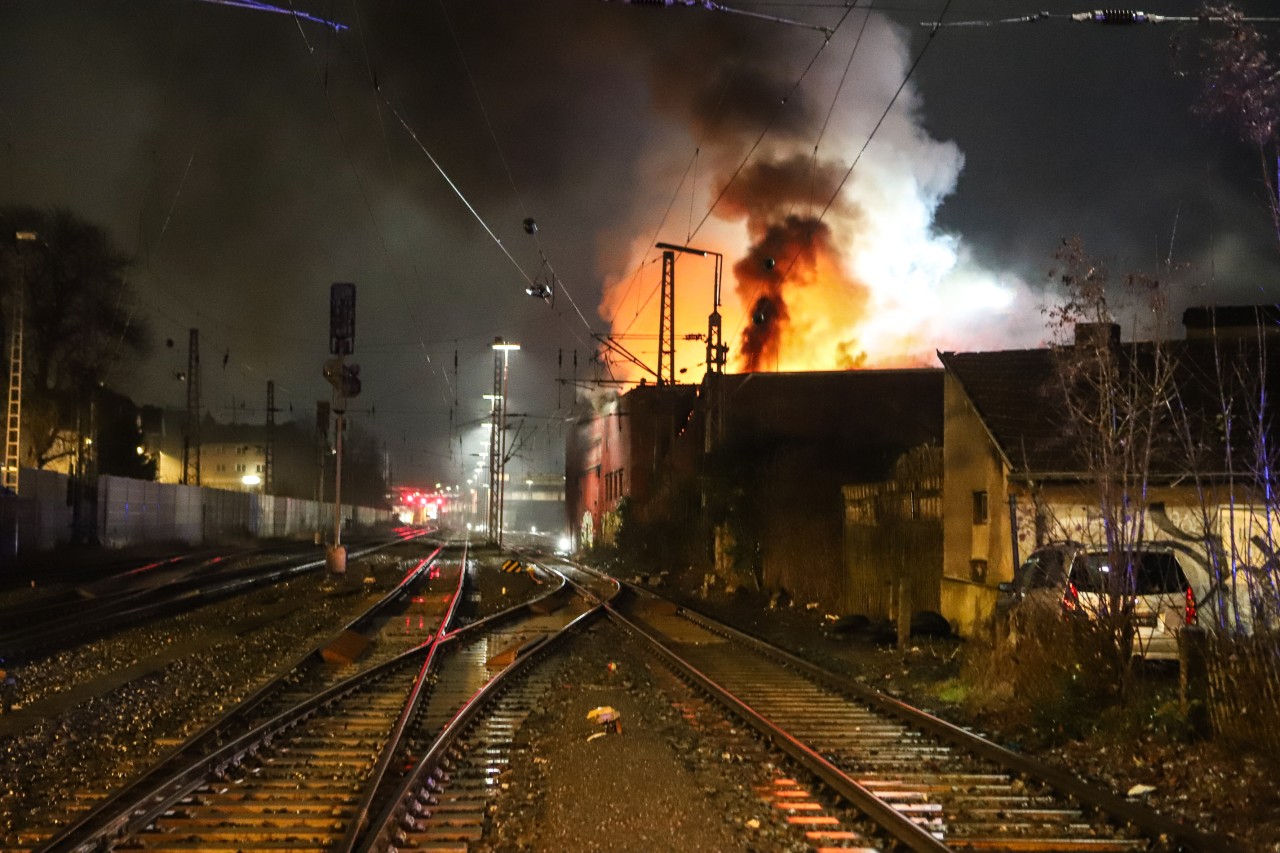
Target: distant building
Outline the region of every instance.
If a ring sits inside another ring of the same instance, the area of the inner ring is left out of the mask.
[[[786,589],[796,598],[819,601],[834,609],[849,599],[844,554],[844,485],[888,480],[901,456],[919,446],[942,442],[942,370],[921,369],[722,375],[700,386],[641,386],[621,395],[598,398],[579,415],[566,447],[566,501],[579,546],[614,540],[624,505],[630,521],[649,531],[647,546],[667,545],[667,540],[684,538],[692,548],[656,550],[675,570],[698,564],[736,582]],[[941,554],[932,557],[934,578],[940,575]]]
[[[565,508],[565,478],[562,474],[527,473],[506,483],[504,491],[504,526],[507,531],[563,536],[567,531]]]
[[[1095,544],[1105,542],[1099,506],[1099,471],[1083,445],[1091,439],[1089,426],[1071,422],[1059,367],[1079,348],[1108,347],[1114,355],[1119,393],[1149,393],[1160,432],[1129,473],[1132,528],[1146,538],[1204,542],[1207,536],[1220,542],[1228,565],[1260,565],[1273,557],[1254,543],[1272,537],[1277,506],[1265,496],[1271,463],[1257,458],[1257,448],[1274,446],[1272,401],[1280,398],[1280,336],[1276,335],[1274,307],[1235,306],[1191,309],[1185,312],[1186,340],[1122,343],[1118,325],[1079,324],[1072,344],[1056,348],[939,354],[946,372],[943,505],[945,558],[941,590],[942,613],[963,633],[974,633],[993,615],[999,583],[1012,580],[1016,566],[1034,548],[1049,541],[1068,539]],[[1168,372],[1161,389],[1153,388],[1157,347]],[[1250,424],[1263,424],[1261,434]]]
[[[206,417],[199,427],[199,485],[231,491],[263,493],[266,487],[268,430],[263,423],[223,424]],[[313,499],[317,497],[321,462],[326,462],[327,499],[332,499],[332,454],[322,454],[318,436],[309,424],[287,422],[274,425],[274,495]],[[186,410],[152,408],[144,416],[144,451],[157,460],[157,481],[165,483],[182,482]],[[344,503],[350,497],[344,490]],[[189,453],[197,452],[193,444]]]

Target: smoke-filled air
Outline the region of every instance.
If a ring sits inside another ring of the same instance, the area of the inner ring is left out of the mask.
[[[659,321],[660,252],[648,237],[724,254],[723,327],[730,371],[791,371],[922,366],[936,363],[935,350],[1014,347],[1042,341],[1043,330],[1024,321],[1035,313],[1037,299],[1019,278],[978,265],[958,235],[939,232],[934,226],[936,210],[957,187],[965,159],[955,144],[931,138],[924,128],[925,107],[909,80],[894,99],[919,48],[900,28],[872,13],[854,51],[866,11],[855,10],[789,98],[822,37],[772,30],[758,53],[739,45],[728,60],[675,48],[655,62],[654,101],[663,116],[682,122],[689,139],[685,152],[655,151],[654,185],[667,185],[676,198],[636,224],[628,270],[607,273],[603,313],[615,334],[647,363],[655,362]],[[676,266],[676,361],[686,381],[697,381],[704,371],[706,319],[711,307],[713,263],[696,256],[679,255]],[[790,59],[756,62],[743,57],[785,55]]]

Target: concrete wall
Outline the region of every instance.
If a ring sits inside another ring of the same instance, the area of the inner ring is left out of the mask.
[[[136,480],[105,475],[99,479],[98,502],[98,539],[107,547],[117,547],[145,542],[170,541],[195,545],[204,541],[202,490],[198,487]]]
[[[1006,466],[984,426],[957,380],[948,373],[944,379],[943,500],[943,574],[940,595],[941,612],[959,634],[971,635],[993,614],[998,583],[1012,579],[1014,571],[1008,504],[1009,493]],[[986,493],[987,516],[984,522],[975,519],[975,493]]]

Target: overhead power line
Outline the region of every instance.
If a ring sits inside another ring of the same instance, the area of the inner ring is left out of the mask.
[[[1108,8],[1074,13],[1051,13],[1042,11],[1026,15],[991,20],[943,21],[920,22],[922,26],[936,30],[943,27],[986,27],[1007,24],[1022,24],[1053,20],[1058,20],[1107,25],[1122,25],[1177,23],[1280,23],[1280,16],[1246,16],[1197,15],[1187,16],[1153,14],[1137,10]]]
[[[737,14],[776,23],[815,30],[823,33],[829,37],[834,33],[834,29],[824,26],[782,17],[730,7],[707,0],[604,0],[604,2],[617,2],[629,5],[659,7],[669,7],[676,6],[695,7],[713,11]]]
[[[286,8],[255,0],[198,0],[201,2],[268,12],[290,16],[298,20],[302,20],[323,25],[336,32],[341,32],[348,29],[347,25],[329,20],[290,8]]]

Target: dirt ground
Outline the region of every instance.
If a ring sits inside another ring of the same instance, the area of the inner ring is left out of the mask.
[[[601,621],[572,642],[571,653],[547,665],[556,667],[555,688],[517,733],[509,767],[502,776],[487,836],[477,850],[498,853],[649,853],[692,850],[785,853],[813,850],[802,829],[787,824],[784,811],[765,794],[787,773],[746,729],[735,729],[718,709],[704,704],[618,626]],[[604,705],[621,713],[621,731],[609,734],[586,718],[587,712]]]

